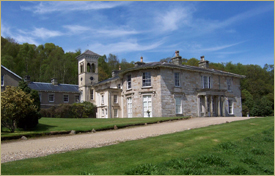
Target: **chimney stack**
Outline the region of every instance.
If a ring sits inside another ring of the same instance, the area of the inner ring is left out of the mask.
[[[140,62],[143,62],[143,57],[141,55]]]
[[[176,57],[179,57],[179,51],[178,50],[176,51],[175,52]]]
[[[171,59],[173,64],[180,65],[182,65],[182,58],[183,57],[179,56],[179,52],[177,49],[175,52],[175,57]]]
[[[119,72],[121,70],[121,66],[119,64]]]
[[[199,63],[199,67],[202,68],[209,68],[209,61],[205,60],[203,55],[202,57],[201,55],[201,61]]]
[[[25,75],[24,81],[29,84],[31,81],[30,80],[30,76],[28,74],[26,77]]]
[[[53,78],[52,77],[51,82],[53,85],[58,85],[58,82],[57,78]]]

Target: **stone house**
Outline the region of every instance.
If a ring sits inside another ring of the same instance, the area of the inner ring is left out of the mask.
[[[28,75],[25,79],[25,80],[28,84],[29,87],[34,90],[37,90],[39,95],[41,108],[44,109],[61,104],[70,104],[81,101],[80,100],[80,93],[78,89],[78,85],[66,84],[59,84],[56,78],[51,78],[51,83],[39,82],[31,82],[29,77]]]
[[[198,67],[182,65],[182,58],[177,50],[175,57],[171,59],[171,63],[160,62],[144,63],[142,56],[140,61],[135,63],[135,67],[122,71],[113,71],[112,78],[98,82],[98,69],[91,69],[86,68],[92,65],[97,68],[97,59],[99,55],[88,50],[81,55],[77,57],[78,61],[78,68],[83,70],[79,72],[79,81],[88,80],[89,76],[91,81],[87,83],[83,82],[79,82],[79,88],[83,93],[83,101],[89,101],[97,105],[97,118],[114,118],[119,117],[123,118],[140,117],[160,117],[183,116],[205,117],[228,116],[242,116],[240,81],[245,76],[213,69],[209,69],[209,61],[204,60],[204,56],[202,56]]]
[[[4,91],[6,86],[12,86],[16,87],[20,84],[19,83],[22,79],[22,78],[13,72],[2,65],[1,66],[1,92]]]

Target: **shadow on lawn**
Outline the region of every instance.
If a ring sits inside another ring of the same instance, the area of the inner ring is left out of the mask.
[[[38,125],[34,128],[30,129],[27,130],[30,131],[38,131],[36,132],[46,131],[51,128],[56,127],[57,127],[57,126],[42,124],[36,124]]]

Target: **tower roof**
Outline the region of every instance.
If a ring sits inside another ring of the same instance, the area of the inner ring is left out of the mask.
[[[85,52],[76,57],[76,59],[78,59],[82,56],[85,55],[94,56],[98,56],[98,57],[102,56],[89,50],[86,50]]]

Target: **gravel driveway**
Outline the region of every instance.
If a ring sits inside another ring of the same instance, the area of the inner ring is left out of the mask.
[[[220,124],[233,121],[244,120],[252,118],[253,117],[209,117],[205,118],[193,118],[186,120],[173,121],[169,122],[165,122],[157,124],[151,124],[151,125],[128,128],[92,133],[86,133],[73,135],[69,135],[55,136],[24,140],[19,140],[1,143],[1,163],[23,159],[28,158],[32,158],[49,155],[51,154],[86,148],[92,148],[115,144],[124,141],[134,140],[139,139],[166,134],[173,133],[181,131],[213,125]]]

